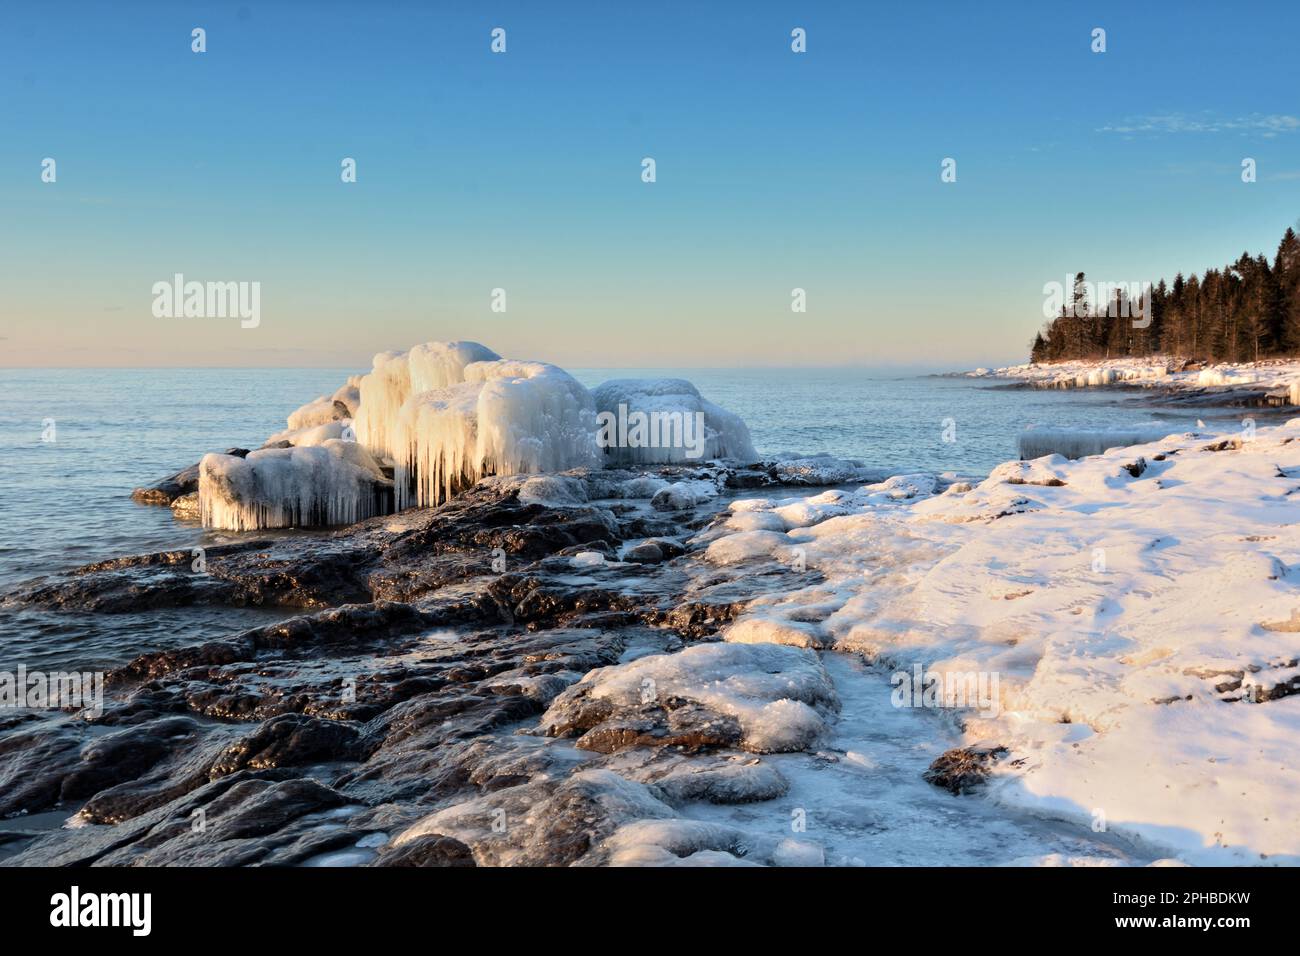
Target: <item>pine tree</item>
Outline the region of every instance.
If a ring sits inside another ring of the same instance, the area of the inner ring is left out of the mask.
[[[1181,358],[1215,361],[1256,361],[1269,356],[1300,354],[1300,240],[1294,228],[1286,229],[1271,266],[1266,255],[1243,253],[1235,262],[1223,268],[1208,268],[1203,275],[1178,273],[1170,285],[1161,279],[1149,293],[1146,328],[1137,327],[1124,315],[1138,316],[1137,304],[1125,299],[1122,290],[1116,290],[1113,300],[1099,292],[1099,301],[1089,303],[1084,272],[1076,273],[1069,301],[1062,304],[1061,315],[1047,322],[1030,343],[1032,362],[1049,362],[1100,357],[1143,356],[1159,351]]]
[[[1047,342],[1040,330],[1035,336],[1031,346],[1031,362],[1038,364],[1048,361],[1048,351]]]

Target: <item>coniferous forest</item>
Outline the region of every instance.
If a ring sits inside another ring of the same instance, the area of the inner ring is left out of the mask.
[[[1181,272],[1170,281],[1162,279],[1151,288],[1148,323],[1128,317],[1137,303],[1112,301],[1088,302],[1085,274],[1076,275],[1070,303],[1035,336],[1031,346],[1031,361],[1041,363],[1068,360],[1138,357],[1161,354],[1187,359],[1220,362],[1245,362],[1284,356],[1300,356],[1300,239],[1293,228],[1287,229],[1271,261],[1264,253],[1253,256],[1245,252],[1232,264],[1185,277]]]

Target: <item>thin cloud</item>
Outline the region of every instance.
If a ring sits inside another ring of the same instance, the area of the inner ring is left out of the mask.
[[[1283,133],[1300,131],[1300,117],[1284,114],[1251,114],[1233,118],[1203,114],[1172,113],[1131,118],[1098,128],[1096,132],[1129,134],[1224,133],[1255,133],[1270,137]]]

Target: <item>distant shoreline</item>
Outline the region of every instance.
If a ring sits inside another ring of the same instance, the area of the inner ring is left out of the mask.
[[[1146,394],[1152,403],[1182,407],[1235,407],[1282,411],[1300,406],[1300,359],[1275,359],[1243,363],[1210,363],[1189,361],[1167,356],[1143,358],[1102,359],[1026,364],[993,369],[985,368],[949,373],[946,377],[1001,381],[1006,388],[1047,389],[1078,389],[1124,391]]]

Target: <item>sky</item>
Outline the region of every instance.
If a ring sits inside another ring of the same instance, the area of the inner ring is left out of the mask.
[[[1244,251],[1273,253],[1284,229],[1300,220],[1300,4],[859,2],[584,3],[119,2],[6,5],[0,46],[0,366],[368,366],[372,353],[434,339],[480,340],[501,354],[577,367],[925,366],[961,368],[1023,361],[1043,314],[1044,284],[1081,270],[1102,281],[1141,281],[1226,264]],[[188,281],[259,282],[259,324],[245,329],[238,318],[156,316],[154,286],[180,273]],[[1256,182],[1242,183],[1242,159],[1256,160]],[[343,158],[356,160],[356,182],[342,182]],[[506,52],[492,52],[492,29],[505,29]],[[791,50],[793,29],[806,30],[806,53]],[[193,28],[206,30],[206,52],[193,52]],[[791,311],[794,288],[805,290],[806,312]],[[956,181],[940,181],[946,158],[956,160]],[[643,158],[655,159],[655,182],[643,182]],[[1105,29],[1105,52],[1093,52],[1093,29]],[[55,159],[55,182],[42,181],[44,159]],[[505,312],[493,311],[493,289],[505,289]]]

